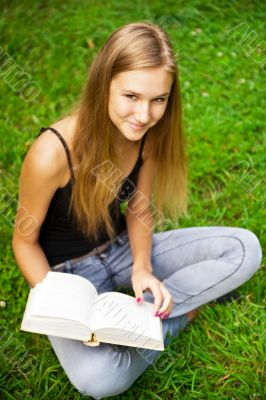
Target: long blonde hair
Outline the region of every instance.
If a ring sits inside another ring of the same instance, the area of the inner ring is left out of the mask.
[[[175,55],[169,39],[165,31],[157,25],[144,22],[134,22],[121,27],[111,34],[90,66],[88,79],[80,98],[77,110],[77,122],[74,134],[73,151],[78,167],[78,171],[73,187],[71,204],[78,226],[83,233],[96,239],[99,237],[99,231],[104,227],[110,239],[115,236],[113,221],[110,215],[110,206],[116,203],[123,179],[112,173],[111,169],[115,166],[120,166],[114,146],[113,136],[115,131],[108,112],[109,90],[112,78],[122,72],[141,68],[162,67],[173,75],[173,83],[164,116],[152,127],[146,133],[151,143],[151,155],[158,165],[153,191],[152,207],[159,211],[154,218],[156,223],[158,215],[163,215],[167,218],[176,219],[187,210],[187,166],[182,125],[181,98],[180,94],[178,72]],[[101,176],[108,175],[108,186],[93,171],[97,170],[101,166]]]

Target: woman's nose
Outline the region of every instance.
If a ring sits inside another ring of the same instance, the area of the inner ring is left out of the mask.
[[[144,104],[139,103],[136,108],[135,113],[135,117],[136,123],[141,124],[139,125],[144,125],[148,123],[150,118],[150,113],[149,104]]]

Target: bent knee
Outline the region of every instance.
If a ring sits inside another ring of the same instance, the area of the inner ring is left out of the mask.
[[[260,243],[258,237],[251,231],[247,229],[242,228],[238,228],[236,235],[240,241],[243,247],[244,255],[242,266],[242,270],[246,277],[248,279],[255,274],[259,267],[261,263],[262,259],[262,251]]]
[[[70,380],[73,385],[81,394],[90,396],[96,399],[100,399],[106,397],[114,396],[124,392],[131,386],[129,371],[121,366],[110,365],[110,364],[106,359],[106,363],[102,363],[100,359],[98,364],[93,367],[89,370],[80,364],[76,370],[74,374],[68,376]]]
[[[121,382],[121,376],[112,382],[104,376],[98,375],[97,379],[93,378],[93,380],[88,376],[84,376],[74,380],[71,380],[71,382],[76,389],[83,395],[91,396],[95,399],[99,399],[113,396],[118,395],[122,393],[128,389],[132,385],[128,382],[125,386],[125,382]],[[109,374],[106,371],[105,374]]]

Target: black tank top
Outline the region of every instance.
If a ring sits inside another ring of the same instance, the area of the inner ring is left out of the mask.
[[[100,230],[98,241],[93,240],[82,233],[78,230],[74,222],[73,215],[68,216],[70,201],[72,190],[72,185],[74,181],[74,174],[71,159],[70,152],[64,139],[58,131],[50,127],[45,128],[41,128],[39,135],[48,129],[55,133],[64,146],[71,174],[71,178],[67,185],[62,188],[57,189],[51,201],[44,221],[41,227],[39,238],[39,242],[46,256],[50,266],[54,266],[65,261],[82,256],[90,251],[94,248],[104,243],[110,239],[104,229]],[[115,231],[116,235],[126,229],[126,220],[120,208],[120,202],[129,200],[135,192],[136,188],[138,172],[143,162],[141,155],[143,148],[146,134],[142,140],[137,161],[133,169],[128,177],[124,179],[118,197],[110,206],[109,211],[114,224]]]

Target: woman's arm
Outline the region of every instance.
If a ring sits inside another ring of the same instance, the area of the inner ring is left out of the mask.
[[[151,204],[152,186],[156,170],[155,168],[155,164],[151,158],[149,158],[144,160],[143,164],[139,172],[137,185],[135,194],[128,204],[126,215],[125,214],[133,261],[133,269],[134,271],[140,268],[144,268],[151,272],[152,271],[151,262],[152,237],[153,229],[153,220],[151,210]]]
[[[61,186],[62,182],[65,178],[67,167],[66,159],[63,148],[57,138],[51,133],[47,132],[39,137],[34,143],[28,153],[23,163],[20,176],[19,187],[18,205],[12,241],[12,246],[17,263],[23,275],[31,287],[43,279],[50,269],[47,259],[38,241],[39,237],[40,229],[45,217],[52,197],[57,188]]]
[[[137,186],[135,194],[129,202],[126,214],[126,220],[129,238],[133,261],[131,281],[136,298],[143,299],[143,291],[147,290],[153,294],[154,298],[154,315],[159,315],[162,319],[166,313],[170,313],[173,305],[173,300],[171,295],[163,283],[158,280],[153,274],[153,268],[151,262],[153,223],[151,208],[152,188],[154,179],[156,172],[156,164],[151,157],[147,157],[144,161],[139,173]]]

